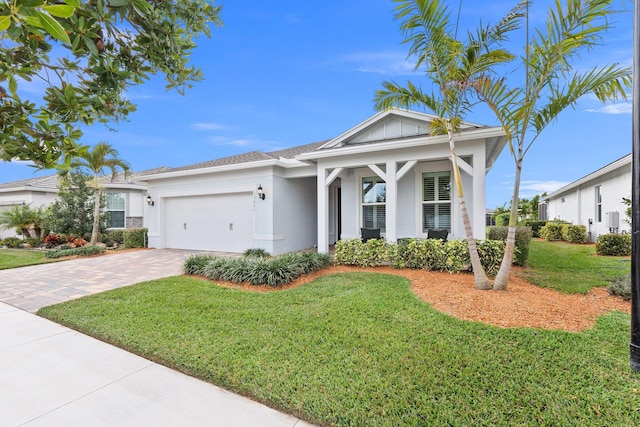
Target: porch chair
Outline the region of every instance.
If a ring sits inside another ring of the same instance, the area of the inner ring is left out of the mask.
[[[373,239],[381,239],[380,228],[373,229],[365,228],[361,228],[362,243],[366,243],[368,240]]]
[[[448,230],[446,229],[428,229],[427,238],[430,239],[442,239],[443,243],[447,241],[448,234]]]

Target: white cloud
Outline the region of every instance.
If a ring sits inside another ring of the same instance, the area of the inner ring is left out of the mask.
[[[585,111],[594,113],[609,114],[632,114],[632,102],[627,102],[625,103],[619,103],[607,105],[596,109],[586,109]]]
[[[229,128],[225,126],[217,123],[209,122],[201,122],[199,123],[194,123],[189,126],[190,128],[198,130],[226,130]]]
[[[406,54],[398,52],[361,52],[343,56],[337,61],[349,64],[354,64],[356,70],[365,73],[373,73],[387,75],[405,75],[412,74],[413,70],[413,64],[406,59]]]
[[[569,184],[568,182],[549,180],[551,181],[535,181],[522,181],[520,188],[522,193],[527,192],[527,193],[540,194],[545,192],[550,193],[555,191]]]

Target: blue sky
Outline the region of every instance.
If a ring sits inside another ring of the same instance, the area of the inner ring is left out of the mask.
[[[230,0],[221,4],[224,27],[212,29],[212,39],[200,38],[192,61],[203,70],[205,79],[183,95],[165,91],[163,81],[158,78],[130,90],[129,97],[139,106],[128,122],[112,125],[116,132],[98,124],[86,130],[82,142],[88,145],[103,141],[112,143],[136,171],[162,166],[180,166],[254,150],[271,151],[335,137],[374,114],[373,96],[383,80],[428,84],[424,75],[412,72],[412,64],[406,61],[407,46],[402,44],[391,0],[362,0],[310,2],[296,0],[252,1]],[[629,153],[631,149],[631,103],[602,106],[594,98],[584,97],[575,110],[566,110],[553,126],[544,131],[524,160],[521,196],[526,197],[554,190]],[[615,27],[604,39],[605,45],[582,56],[576,65],[579,69],[616,62],[630,67],[632,63],[632,1],[616,0],[614,5],[623,12],[616,16]],[[494,208],[510,200],[514,171],[513,161],[506,149],[487,176],[487,207]],[[460,29],[499,20],[516,2],[497,0],[471,1],[462,2]],[[23,163],[0,163],[0,183],[34,177],[34,169]],[[550,0],[539,0],[531,8],[531,26],[542,26]],[[497,122],[487,109],[478,108],[465,118],[472,122],[497,126]],[[512,34],[514,52],[520,55],[525,33]],[[451,10],[457,12],[459,1],[449,1]],[[42,170],[38,175],[52,173]]]

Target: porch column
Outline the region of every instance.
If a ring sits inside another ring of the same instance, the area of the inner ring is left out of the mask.
[[[395,161],[388,161],[386,164],[386,230],[386,241],[389,243],[396,243],[397,239],[397,183],[396,172],[397,166]]]
[[[329,186],[338,176],[342,172],[343,168],[335,168],[327,175],[328,169],[318,165],[317,174],[317,206],[318,230],[317,249],[319,253],[328,253],[329,251],[328,237],[329,223]]]
[[[317,175],[317,215],[318,223],[317,230],[318,234],[317,239],[317,249],[318,253],[329,253],[328,238],[328,199],[329,201],[328,190],[326,183],[326,168],[318,166]]]

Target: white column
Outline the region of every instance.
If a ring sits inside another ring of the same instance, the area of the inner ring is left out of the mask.
[[[396,243],[397,239],[397,187],[396,170],[397,166],[395,161],[388,161],[386,165],[386,241],[389,243]]]
[[[485,181],[485,165],[484,150],[483,150],[481,155],[474,154],[473,163],[474,164],[472,173],[473,181],[473,211],[472,224],[474,237],[475,239],[484,240],[486,239],[486,225],[485,218],[486,214]]]
[[[318,234],[317,239],[317,249],[319,253],[329,253],[328,236],[328,229],[329,225],[328,214],[328,203],[329,199],[328,192],[328,188],[326,184],[326,168],[322,167],[318,164],[317,175],[317,215],[318,225],[317,230]]]

